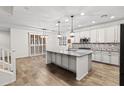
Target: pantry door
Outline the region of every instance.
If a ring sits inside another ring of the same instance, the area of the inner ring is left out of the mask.
[[[30,33],[28,34],[29,36],[29,56],[35,56],[42,55],[46,53],[46,36],[38,34],[34,34]]]

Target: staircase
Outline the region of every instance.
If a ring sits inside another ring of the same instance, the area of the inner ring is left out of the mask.
[[[15,81],[16,81],[16,65],[15,54],[15,50],[12,50],[0,48],[0,87],[2,85],[6,85],[11,83]]]

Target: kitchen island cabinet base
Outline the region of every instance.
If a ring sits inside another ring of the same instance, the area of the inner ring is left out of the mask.
[[[46,64],[48,64],[52,63],[57,65],[63,68],[73,72],[76,73],[76,80],[80,80],[84,78],[88,73],[89,70],[90,72],[91,68],[91,62],[92,54],[88,54],[83,56],[75,56],[63,54],[49,51],[47,51],[47,55],[46,59],[47,57]],[[58,60],[59,57],[60,60]]]

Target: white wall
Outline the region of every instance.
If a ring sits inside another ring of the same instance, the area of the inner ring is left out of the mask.
[[[27,57],[29,56],[29,52],[28,39],[28,33],[36,33],[34,34],[38,33],[37,34],[41,33],[42,35],[42,32],[40,31],[35,30],[37,31],[34,30],[34,31],[22,29],[16,28],[11,28],[11,49],[15,49],[17,51],[15,52],[16,58]]]
[[[10,49],[10,32],[8,31],[0,31],[0,47],[8,49],[9,47]]]
[[[47,50],[50,50],[58,48],[58,44],[57,33],[53,33],[49,32],[48,34],[47,43]]]
[[[28,34],[27,30],[18,29],[12,28],[11,29],[11,49],[15,49],[17,51],[15,52],[16,58],[23,57],[27,57],[28,55]]]

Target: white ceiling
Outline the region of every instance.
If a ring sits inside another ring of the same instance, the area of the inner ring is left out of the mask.
[[[13,6],[15,7],[7,6],[2,7],[1,5],[0,10],[0,22],[5,22],[11,24],[25,25],[37,27],[40,27],[53,30],[57,30],[57,28],[56,24],[59,19],[61,22],[61,30],[64,31],[70,30],[70,17],[72,15],[76,16],[74,18],[74,28],[79,28],[78,25],[80,25],[80,27],[88,26],[93,24],[92,21],[96,21],[96,24],[107,22],[115,20],[122,19],[124,18],[124,7],[122,6]],[[100,18],[102,17],[100,16],[105,14],[109,15],[105,18]],[[81,13],[84,12],[85,14],[86,15],[82,16],[79,14]],[[115,18],[114,19],[110,19],[111,16],[115,16]],[[65,22],[66,18],[67,20],[68,18],[69,22]]]

